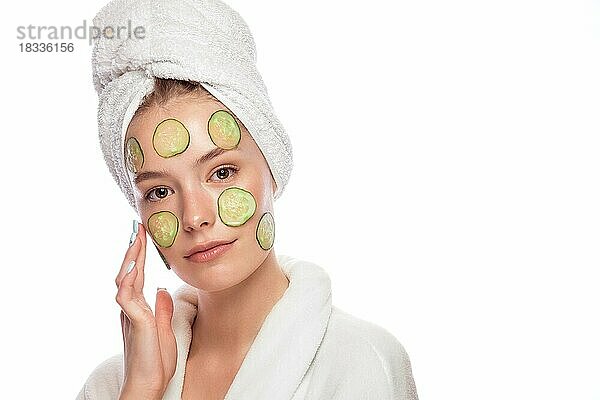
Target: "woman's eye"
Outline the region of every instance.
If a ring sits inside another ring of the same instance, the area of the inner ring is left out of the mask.
[[[216,177],[217,180],[224,180],[230,178],[237,170],[236,168],[232,167],[222,167],[215,171],[211,177]]]
[[[153,189],[147,194],[146,199],[150,201],[158,201],[161,199],[165,198],[168,194],[169,189],[165,187],[159,187],[154,189]]]

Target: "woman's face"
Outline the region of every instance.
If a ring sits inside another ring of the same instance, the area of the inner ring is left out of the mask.
[[[271,251],[274,239],[273,198],[275,183],[263,155],[241,122],[220,102],[208,97],[203,99],[191,98],[180,98],[170,101],[166,106],[150,108],[131,121],[125,139],[125,159],[129,176],[133,186],[140,217],[154,244],[173,270],[187,283],[205,291],[216,291],[228,288],[244,280],[260,266]],[[194,246],[218,239],[232,244],[224,246],[227,250],[209,259],[203,257],[214,252],[188,257]]]

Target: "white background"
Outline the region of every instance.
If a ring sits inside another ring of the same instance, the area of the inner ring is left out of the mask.
[[[319,263],[332,278],[334,305],[384,327],[400,339],[410,356],[420,399],[600,399],[599,243],[600,8],[598,1],[562,0],[348,2],[305,0],[300,2],[229,0],[251,27],[258,47],[258,63],[276,111],[294,145],[295,167],[287,189],[275,205],[278,230],[275,251]],[[96,96],[91,82],[90,47],[85,40],[76,40],[73,54],[20,54],[15,30],[18,25],[87,25],[105,1],[13,1],[2,13],[2,172],[3,278],[1,296],[3,314],[2,357],[5,369],[2,399],[72,399],[96,364],[123,349],[114,280],[128,244],[134,214],[104,165],[97,137]],[[174,291],[182,282],[164,267],[154,248],[149,248],[145,294],[153,306],[156,285]]]

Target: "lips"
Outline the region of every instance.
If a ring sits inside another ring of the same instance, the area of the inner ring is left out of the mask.
[[[234,241],[216,240],[211,240],[213,241],[209,241],[198,244],[190,249],[186,255],[185,254],[184,258],[188,258],[193,255],[193,254],[198,253],[204,252],[218,246],[231,243]]]
[[[208,263],[214,261],[219,258],[230,250],[233,246],[234,241],[232,242],[218,245],[204,251],[195,252],[185,259],[191,262],[198,264],[203,264]]]

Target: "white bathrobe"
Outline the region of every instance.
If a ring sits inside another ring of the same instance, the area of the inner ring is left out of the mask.
[[[316,264],[278,254],[278,261],[290,282],[288,288],[269,313],[244,359],[226,395],[224,400],[393,400],[418,400],[409,358],[401,343],[387,330],[377,325],[353,316],[332,305],[331,282],[326,271]],[[176,370],[162,400],[181,400],[187,358],[192,336],[192,326],[197,310],[197,296],[195,287],[184,284],[173,293],[174,307],[173,324],[178,350]],[[123,351],[102,362],[93,370],[77,396],[77,400],[118,400],[123,377]]]

